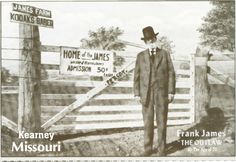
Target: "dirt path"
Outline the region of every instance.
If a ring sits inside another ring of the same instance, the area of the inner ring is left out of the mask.
[[[131,132],[127,132],[117,133],[106,135],[93,135],[85,137],[81,137],[65,140],[63,141],[64,145],[64,152],[57,154],[60,156],[140,156],[143,151],[143,130],[138,130]],[[234,141],[230,138],[226,137],[232,141],[218,138],[204,139],[202,140],[204,141],[208,140],[212,141],[221,140],[222,144],[216,147],[204,145],[205,146],[191,146],[187,147],[181,146],[180,142],[176,136],[176,132],[178,129],[185,130],[190,128],[192,126],[180,126],[176,127],[168,127],[167,133],[167,145],[168,151],[167,156],[232,156],[235,154]],[[156,135],[155,133],[154,142],[154,149],[158,148],[156,144],[157,142]],[[155,153],[151,156],[158,156]],[[195,149],[199,149],[198,151],[194,150]]]

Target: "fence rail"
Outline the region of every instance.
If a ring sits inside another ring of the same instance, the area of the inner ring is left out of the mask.
[[[139,128],[143,127],[143,121],[139,120],[141,121],[131,121],[113,122],[108,122],[92,124],[91,123],[83,124],[69,124],[53,125],[50,129],[51,132],[60,133],[60,134],[71,133],[84,132],[96,130],[101,129],[108,129],[127,128]],[[176,125],[189,124],[189,119],[181,119],[179,120],[169,120],[167,121],[167,125]],[[156,124],[154,121],[154,125],[156,126]]]

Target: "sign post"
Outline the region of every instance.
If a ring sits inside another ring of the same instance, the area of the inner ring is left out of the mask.
[[[10,21],[19,23],[19,33],[20,41],[19,45],[20,49],[20,61],[19,84],[18,107],[18,131],[24,130],[30,132],[36,132],[41,130],[41,68],[41,55],[40,48],[41,46],[39,34],[39,30],[38,26],[48,27],[53,28],[53,21],[47,18],[51,18],[51,11],[46,10],[30,6],[13,3],[12,6],[12,11],[15,11],[10,14]]]
[[[40,65],[41,63],[40,46],[39,31],[37,26],[33,26],[24,24],[19,24],[19,34],[22,39],[20,41],[20,48],[23,50],[20,50],[20,60],[19,85],[18,108],[18,131],[22,131],[24,127],[26,130],[31,132],[36,131],[40,128],[41,118],[40,120],[41,112],[40,103],[41,97],[41,93],[40,89],[41,79]]]

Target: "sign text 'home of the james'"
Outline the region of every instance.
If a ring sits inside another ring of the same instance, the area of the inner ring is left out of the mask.
[[[10,20],[13,22],[23,23],[26,24],[39,26],[53,28],[53,21],[54,20],[48,19],[52,17],[52,15],[51,11],[34,7],[33,6],[25,5],[24,5],[13,3],[12,6],[12,11],[15,11],[10,13]]]
[[[60,74],[80,75],[99,76],[109,76],[113,74],[113,53],[110,51],[94,50],[82,49],[65,47],[61,47],[60,69]]]

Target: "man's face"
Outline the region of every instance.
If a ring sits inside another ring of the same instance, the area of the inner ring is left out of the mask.
[[[158,46],[157,42],[157,38],[155,37],[149,40],[145,40],[145,45],[146,43],[147,48],[152,49],[159,47]]]

